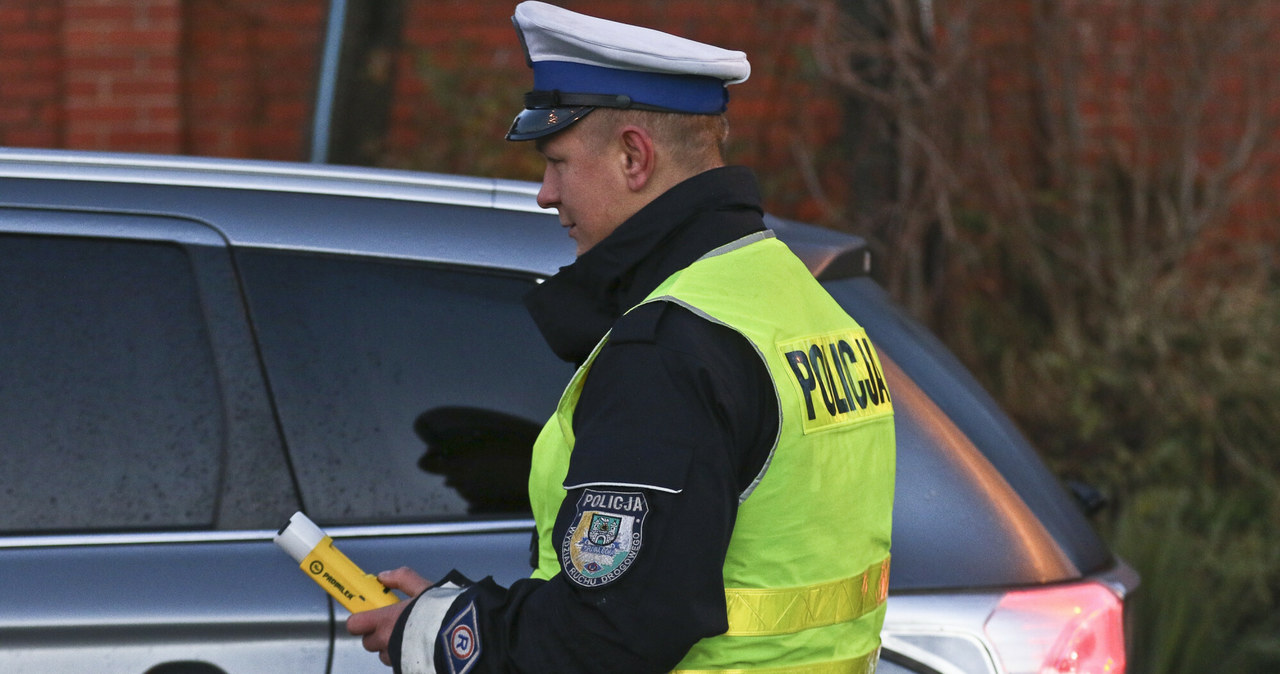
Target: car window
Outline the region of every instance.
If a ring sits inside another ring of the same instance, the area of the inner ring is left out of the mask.
[[[190,260],[183,247],[175,244],[35,235],[0,235],[0,430],[0,513],[0,531],[13,532],[201,527],[213,524],[223,460],[224,424],[212,352]]]
[[[527,481],[530,449],[538,431],[551,412],[572,370],[547,349],[521,301],[535,280],[513,275],[390,260],[252,250],[237,253],[254,322],[305,506],[314,519],[324,524],[412,521],[528,512]]]

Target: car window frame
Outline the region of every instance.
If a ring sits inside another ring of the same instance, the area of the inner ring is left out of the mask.
[[[213,524],[195,529],[208,531],[215,540],[223,537],[220,533],[275,527],[276,512],[292,512],[301,506],[267,393],[227,243],[216,226],[193,218],[169,214],[119,210],[23,205],[4,205],[0,207],[0,234],[168,244],[176,245],[186,253],[191,264],[194,285],[202,311],[222,405],[223,426],[222,473],[218,480]],[[159,526],[136,530],[114,528],[79,531],[35,531],[0,534],[0,543],[17,546],[22,539],[46,545],[58,540],[99,542],[139,534],[142,540],[162,540],[167,532],[182,540],[192,529]]]

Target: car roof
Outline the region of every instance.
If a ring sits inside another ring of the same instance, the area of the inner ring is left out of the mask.
[[[558,228],[554,212],[542,209],[535,203],[539,184],[523,181],[389,169],[275,161],[30,149],[0,148],[0,179],[21,181],[22,189],[6,190],[6,204],[151,213],[200,220],[214,227],[232,245],[399,257],[465,265],[472,264],[549,276],[573,259],[572,243]],[[869,273],[872,259],[864,239],[767,215],[768,223],[821,280]],[[323,221],[299,222],[288,217],[287,202],[304,197],[328,199]],[[386,216],[370,222],[367,207],[351,204],[354,199],[379,199]],[[57,189],[64,180],[80,183],[79,190]],[[433,227],[433,237],[420,236],[420,227]],[[424,218],[423,206],[432,206],[434,216]],[[504,211],[498,217],[486,218],[485,211]],[[112,184],[111,189],[93,189],[94,184]],[[217,197],[197,196],[218,189]]]
[[[5,205],[155,215],[199,221],[214,229],[229,245],[403,258],[461,265],[478,265],[548,276],[573,259],[571,242],[557,230],[555,216],[536,207],[536,184],[393,170],[269,161],[60,151],[0,149],[0,179],[13,185],[3,191]],[[432,228],[432,236],[422,236],[425,227]]]
[[[36,149],[0,148],[0,176],[20,178],[36,178],[245,189],[361,197],[373,197],[541,212],[534,199],[538,185],[528,182],[388,169],[279,161]]]

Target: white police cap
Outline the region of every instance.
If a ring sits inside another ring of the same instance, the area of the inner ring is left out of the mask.
[[[746,81],[751,69],[744,52],[728,50],[654,30],[592,17],[533,0],[518,3],[513,20],[534,75],[534,90],[525,95],[525,109],[516,117],[506,137],[510,140],[529,140],[555,133],[579,120],[596,107],[652,110],[696,114],[719,114],[727,108],[727,85]]]

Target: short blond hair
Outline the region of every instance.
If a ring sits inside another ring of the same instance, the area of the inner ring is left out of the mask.
[[[723,114],[705,115],[606,108],[596,108],[583,122],[591,121],[589,132],[595,137],[596,142],[604,143],[620,128],[627,125],[634,125],[646,129],[657,145],[668,151],[677,162],[691,169],[700,169],[723,164],[729,129],[727,117]]]

